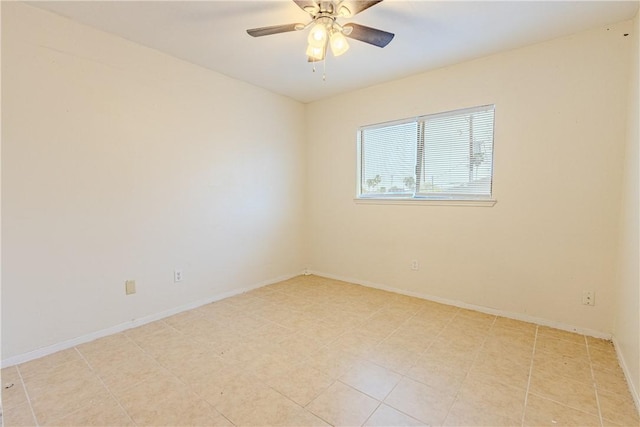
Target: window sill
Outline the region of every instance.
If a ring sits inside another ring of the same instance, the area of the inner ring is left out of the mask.
[[[487,207],[493,207],[498,201],[494,199],[480,200],[460,200],[438,199],[403,198],[354,198],[354,202],[357,204],[377,204],[384,205],[388,204],[393,205],[419,205],[442,206],[464,206]]]

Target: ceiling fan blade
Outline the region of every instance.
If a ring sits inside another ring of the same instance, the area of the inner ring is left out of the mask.
[[[312,10],[319,10],[319,6],[318,5],[315,1],[311,0],[293,0],[296,5],[302,9],[304,11],[309,13]]]
[[[258,37],[275,34],[293,31],[297,30],[301,24],[293,23],[294,24],[289,24],[272,26],[256,28],[246,30],[248,34],[254,37]]]
[[[349,23],[344,25],[345,30],[343,34],[347,37],[357,40],[380,47],[385,47],[394,38],[394,34],[381,30],[357,24],[353,23]]]
[[[348,16],[352,17],[361,12],[383,1],[384,0],[370,0],[368,1],[348,1],[344,2],[344,6],[348,9],[350,13]]]

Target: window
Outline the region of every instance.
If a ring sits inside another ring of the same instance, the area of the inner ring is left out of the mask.
[[[463,200],[491,200],[492,193],[494,106],[488,105],[363,127],[358,130],[359,170],[358,199]]]

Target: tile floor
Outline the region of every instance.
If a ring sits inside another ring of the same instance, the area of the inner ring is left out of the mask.
[[[435,425],[570,425],[589,426],[640,425],[640,421],[610,342],[310,275],[271,285],[26,363],[2,370],[3,425],[106,425],[110,426],[179,425],[402,426]]]

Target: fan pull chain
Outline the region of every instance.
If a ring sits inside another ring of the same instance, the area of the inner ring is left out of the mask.
[[[326,81],[326,55],[323,61],[323,81]]]

